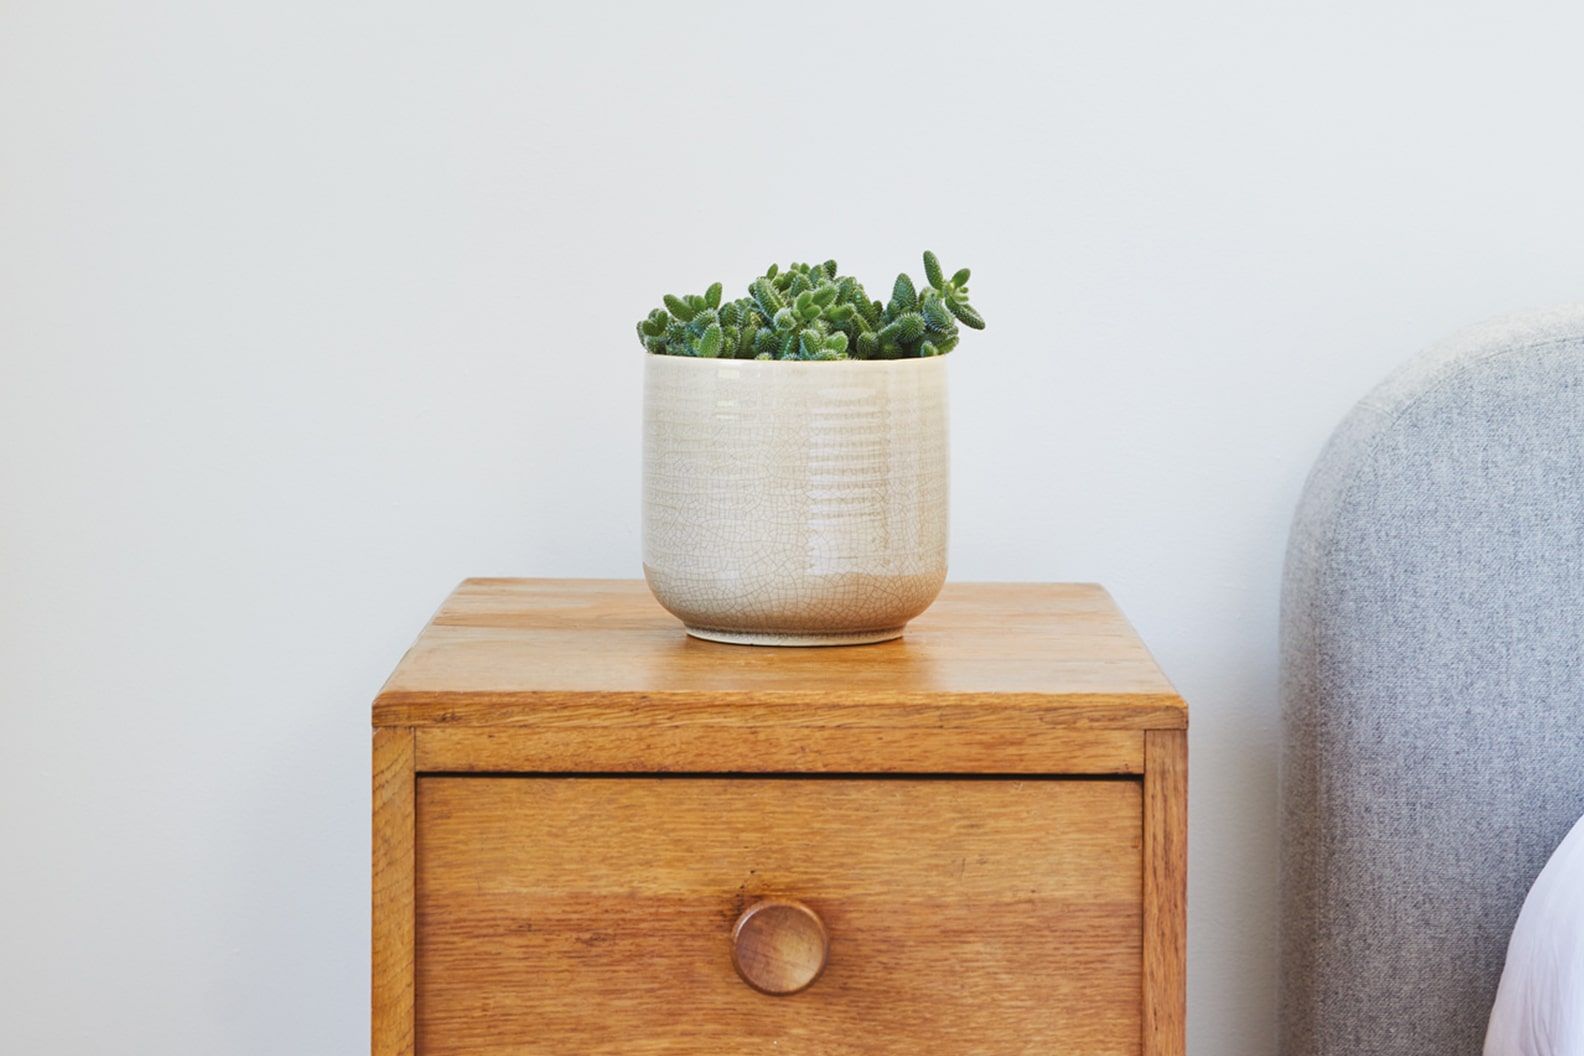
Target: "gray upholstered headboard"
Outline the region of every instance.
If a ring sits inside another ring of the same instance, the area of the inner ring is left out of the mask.
[[[1504,320],[1469,331],[1419,356],[1363,400],[1336,431],[1307,483],[1290,542],[1282,606],[1283,752],[1283,955],[1281,1056],[1458,1056],[1479,1053],[1509,934],[1528,886],[1584,807],[1584,306]]]

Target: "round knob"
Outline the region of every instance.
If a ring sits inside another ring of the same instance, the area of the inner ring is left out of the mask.
[[[828,937],[823,923],[815,912],[799,902],[788,900],[765,900],[752,905],[739,916],[732,931],[732,954],[734,966],[743,980],[754,989],[772,996],[794,995],[812,985],[824,969],[828,953]]]

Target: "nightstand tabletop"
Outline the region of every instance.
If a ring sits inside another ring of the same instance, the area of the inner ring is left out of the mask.
[[[638,580],[469,579],[452,592],[403,659],[373,704],[375,726],[504,726],[588,720],[620,710],[632,720],[686,714],[703,720],[711,710],[736,706],[779,706],[790,722],[796,712],[829,720],[850,708],[907,710],[944,706],[956,714],[1023,712],[1043,724],[1101,729],[1169,729],[1186,727],[1187,708],[1105,590],[1094,584],[949,583],[933,606],[911,623],[904,638],[880,644],[844,647],[788,648],[728,645],[691,639]]]

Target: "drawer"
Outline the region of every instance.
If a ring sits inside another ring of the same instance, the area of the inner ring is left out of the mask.
[[[1142,788],[1137,779],[418,776],[416,792],[415,1029],[419,1056],[533,1054],[667,1056],[874,1054],[1135,1054],[1142,1047]],[[795,900],[818,920],[828,944],[822,975],[798,993],[771,997],[746,985],[734,962],[734,927],[744,911],[766,900]]]

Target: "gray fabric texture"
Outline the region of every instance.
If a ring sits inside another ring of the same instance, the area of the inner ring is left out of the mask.
[[[1309,478],[1290,538],[1282,601],[1282,1056],[1478,1056],[1513,923],[1529,886],[1584,807],[1584,305],[1501,320],[1470,330],[1416,357],[1362,401],[1338,427]]]

